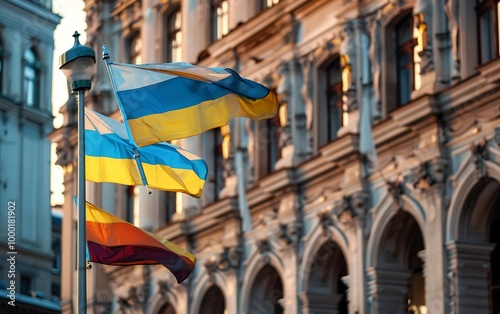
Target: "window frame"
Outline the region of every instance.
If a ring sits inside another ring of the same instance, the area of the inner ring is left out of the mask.
[[[142,40],[140,31],[135,31],[130,34],[127,38],[126,43],[127,59],[127,63],[134,64],[141,64],[142,62],[142,55],[141,57],[142,49]],[[134,43],[139,43],[139,49],[136,49],[137,45]]]
[[[213,185],[213,200],[216,201],[220,200],[219,195],[222,190],[224,186],[224,168],[223,145],[223,137],[220,127],[213,130],[213,141],[214,145],[213,146],[213,169],[214,169],[212,181]]]
[[[166,62],[178,62],[182,61],[182,42],[183,38],[182,29],[182,12],[180,6],[176,6],[164,14],[164,37],[166,38],[164,47],[165,51],[164,56]],[[174,56],[174,49],[178,49],[180,56],[178,61]],[[173,42],[176,41],[177,37],[180,33],[180,39],[175,48]],[[176,28],[177,17],[179,17],[180,27]]]
[[[494,59],[499,56],[500,51],[499,50],[500,41],[499,36],[500,36],[499,23],[499,0],[476,0],[476,7],[477,31],[478,45],[478,64],[484,64]],[[489,49],[488,56],[484,56],[485,60],[483,60],[483,55],[485,44],[483,40],[483,34],[486,34],[482,30],[482,17],[490,13],[492,19],[489,23],[488,28],[488,34],[489,36],[487,44]]]
[[[210,42],[214,42],[219,40],[229,33],[229,0],[211,0],[210,5]],[[227,11],[224,11],[224,4],[228,5],[227,6]],[[224,31],[224,26],[227,28]]]
[[[397,97],[396,108],[401,107],[412,100],[411,94],[415,89],[416,73],[415,68],[416,64],[414,55],[418,43],[417,38],[413,37],[414,29],[413,17],[411,13],[406,13],[394,26],[395,40],[396,45],[395,47],[396,61],[395,65],[396,73],[396,81]],[[410,85],[405,87],[407,87],[409,91],[406,102],[402,92],[403,87],[402,84],[403,71],[400,62],[404,55],[409,56],[409,61],[405,64],[404,68],[408,69],[410,73],[409,78]],[[403,42],[399,41],[398,30],[405,24],[409,25],[410,39]]]
[[[315,123],[314,131],[315,137],[314,150],[316,151],[321,147],[336,139],[338,132],[342,126],[343,122],[343,97],[345,93],[343,86],[341,57],[338,52],[324,57],[316,69],[317,73],[316,74],[318,84],[318,88],[316,93],[316,100],[315,108],[317,108],[314,119]],[[338,123],[336,131],[330,123],[332,120],[333,114],[332,110],[333,110],[338,107]],[[338,70],[337,80],[332,83],[330,72],[336,66]],[[338,101],[333,105],[330,104],[333,95],[338,95]],[[334,132],[335,134],[335,136],[331,136]]]
[[[32,108],[41,109],[41,86],[40,88],[41,80],[41,68],[39,58],[35,48],[31,46],[27,49],[25,51],[23,55],[23,82],[22,86],[23,90],[23,104],[28,107]],[[27,71],[33,73],[33,77],[30,79],[27,78]],[[32,89],[32,96],[30,97],[28,96],[29,84]],[[27,53],[31,53],[33,60],[28,60]]]

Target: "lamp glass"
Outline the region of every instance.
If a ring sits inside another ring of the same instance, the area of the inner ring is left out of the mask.
[[[93,74],[95,70],[95,60],[91,57],[79,57],[67,63],[60,68],[67,78],[69,82],[74,83],[72,82],[83,80],[91,80]]]

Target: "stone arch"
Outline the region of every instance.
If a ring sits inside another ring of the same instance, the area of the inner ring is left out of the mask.
[[[392,197],[386,195],[377,207],[379,211],[373,225],[372,234],[368,242],[367,260],[368,290],[371,310],[376,313],[383,313],[390,310],[396,313],[405,313],[410,310],[417,311],[426,306],[424,270],[425,252],[425,233],[421,230],[425,230],[425,216],[420,206],[406,195],[401,196],[402,207],[399,209],[394,207]]]
[[[500,289],[496,288],[500,285],[500,235],[498,231],[500,227],[500,167],[495,163],[488,160],[484,162],[487,176],[479,176],[470,158],[464,162],[464,166],[457,170],[454,180],[459,183],[451,203],[447,219],[447,244],[449,269],[448,274],[450,289],[450,307],[452,311],[459,309],[464,312],[485,313],[499,312],[500,308]]]
[[[152,298],[150,302],[151,305],[149,313],[154,314],[176,314],[176,298],[171,292],[167,292],[163,294],[157,292]]]
[[[308,273],[310,272],[309,266],[313,263],[314,258],[324,244],[329,240],[337,244],[346,260],[346,264],[350,265],[349,243],[342,231],[335,227],[330,227],[331,237],[328,239],[323,236],[322,229],[317,222],[311,229],[311,230],[305,239],[305,249],[303,254],[304,258],[300,264],[298,286],[298,292],[305,292],[309,283],[309,277]]]
[[[373,210],[377,215],[373,223],[370,237],[367,244],[367,253],[366,257],[367,259],[366,263],[367,267],[377,267],[377,260],[383,235],[390,221],[390,220],[399,212],[393,209],[393,199],[387,192],[378,204]],[[404,211],[409,213],[416,221],[420,230],[425,230],[425,214],[421,206],[408,196],[402,194],[401,198],[403,206],[402,205]],[[426,242],[424,237],[424,247]]]
[[[213,286],[219,287],[224,298],[224,303],[226,307],[228,303],[226,298],[227,294],[225,290],[226,284],[225,284],[223,275],[220,272],[216,271],[210,274],[205,270],[200,276],[195,285],[195,289],[193,295],[193,306],[190,311],[191,314],[198,314],[202,308],[202,304],[206,295]]]
[[[263,254],[260,254],[256,247],[253,252],[250,256],[246,265],[246,269],[245,274],[243,279],[243,283],[241,291],[241,298],[239,313],[245,313],[249,306],[252,288],[257,277],[261,270],[266,266],[270,266],[276,270],[281,279],[284,272],[283,265],[280,258],[272,252],[267,252]]]
[[[447,219],[446,232],[446,241],[463,240],[464,235],[460,233],[464,231],[460,229],[461,220],[463,220],[465,208],[468,201],[468,198],[471,193],[480,183],[482,179],[475,174],[476,169],[470,158],[465,161],[465,166],[457,171],[457,174],[454,179],[458,184],[456,190],[450,203]],[[490,179],[500,182],[500,169],[499,165],[490,161],[486,161],[485,165]]]
[[[213,284],[207,289],[201,301],[199,308],[195,313],[206,314],[224,314],[227,308],[226,298],[219,286]]]
[[[165,302],[158,311],[152,313],[159,314],[176,314],[175,308],[169,303],[167,302]]]
[[[258,272],[254,277],[254,279],[251,284],[248,296],[246,299],[246,305],[244,308],[248,314],[267,313],[280,314],[284,313],[284,308],[282,302],[284,298],[284,290],[282,277],[272,265],[266,263]]]
[[[304,292],[299,294],[302,302],[302,311],[305,313],[316,313],[324,311],[337,314],[348,314],[348,302],[347,287],[344,281],[348,275],[348,267],[345,256],[337,243],[327,239],[321,246],[313,257],[312,262],[309,266],[309,280]]]

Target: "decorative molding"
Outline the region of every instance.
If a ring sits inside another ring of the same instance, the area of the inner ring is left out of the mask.
[[[232,269],[236,269],[240,266],[242,259],[243,253],[243,249],[239,246],[233,246],[231,247],[224,247],[222,252],[214,254],[208,259],[207,259],[203,265],[205,266],[211,282],[215,283],[215,272],[225,272]]]
[[[287,247],[288,246],[296,246],[299,242],[302,235],[303,227],[303,223],[296,221],[288,224],[284,223],[279,223],[279,229],[277,230],[277,234],[278,238],[283,246]]]

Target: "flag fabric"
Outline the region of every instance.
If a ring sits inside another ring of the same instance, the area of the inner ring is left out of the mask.
[[[167,143],[163,143],[137,148],[129,141],[124,125],[117,121],[86,108],[85,109],[85,145],[86,179],[95,182],[109,182],[127,185],[139,185],[143,184],[138,166],[142,167],[149,186],[155,189],[177,192],[182,192],[197,197],[201,196],[208,170],[204,160],[179,147]],[[140,160],[136,160],[134,153],[138,155]]]
[[[230,69],[202,67],[184,63],[151,64],[139,65],[111,63],[108,66],[120,109],[130,137],[140,147],[160,142],[194,136],[207,130],[225,125],[232,119],[236,117],[247,117],[256,121],[276,116],[278,107],[278,102],[275,94],[266,87],[256,82],[241,77],[234,71]]]
[[[119,266],[142,265],[149,265],[160,264],[169,269],[176,278],[179,284],[185,280],[193,270],[196,260],[195,256],[186,250],[170,242],[159,236],[137,227],[95,206],[86,201],[86,227],[87,255],[90,262]]]

